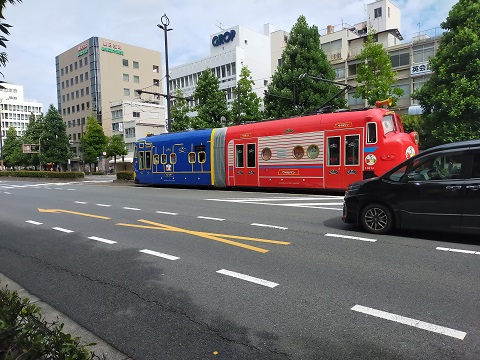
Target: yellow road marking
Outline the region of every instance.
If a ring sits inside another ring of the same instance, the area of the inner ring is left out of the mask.
[[[265,253],[269,251],[269,250],[254,246],[249,245],[234,241],[226,239],[224,238],[240,239],[244,240],[285,245],[289,245],[289,242],[284,242],[272,240],[247,237],[223,234],[212,233],[189,230],[167,225],[154,222],[146,220],[141,219],[137,221],[152,225],[151,226],[134,224],[118,223],[115,225],[158,230],[169,231],[184,233],[205,238],[216,241],[240,247],[254,251]]]
[[[101,219],[108,220],[112,219],[109,217],[101,216],[99,215],[89,214],[77,212],[67,210],[57,209],[44,209],[38,208],[39,213],[40,212],[49,213],[65,213],[83,216]]]

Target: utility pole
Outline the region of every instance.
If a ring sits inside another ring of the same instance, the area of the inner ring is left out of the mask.
[[[240,97],[240,83],[238,82],[237,98],[238,106],[238,117],[237,124],[240,124],[241,122],[241,114]]]
[[[170,81],[168,59],[168,39],[167,32],[174,29],[168,29],[168,25],[170,24],[170,20],[165,13],[161,18],[161,24],[156,25],[164,31],[164,36],[165,54],[166,76],[166,88],[167,110],[167,119],[166,124],[167,132],[170,132],[171,128],[171,123],[170,100]]]

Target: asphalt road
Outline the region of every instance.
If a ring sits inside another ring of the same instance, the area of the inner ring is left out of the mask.
[[[342,196],[116,186],[106,183],[46,183],[0,180],[0,271],[34,294],[133,359],[480,359],[480,243],[476,238],[453,234],[398,232],[388,236],[373,236],[341,222]]]

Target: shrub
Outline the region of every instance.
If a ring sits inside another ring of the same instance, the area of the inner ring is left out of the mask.
[[[134,172],[132,171],[119,171],[115,174],[117,175],[117,180],[134,180]]]
[[[55,178],[70,179],[83,178],[85,173],[76,171],[66,172],[43,171],[13,170],[15,171],[0,171],[0,177],[19,177],[42,178]]]
[[[81,345],[78,338],[74,338],[69,334],[62,332],[64,324],[50,323],[46,322],[41,316],[41,309],[37,306],[30,303],[28,299],[21,299],[16,291],[11,292],[6,287],[0,290],[0,358],[5,360],[22,359],[26,360],[43,359],[76,359],[80,360],[101,359],[92,352],[88,352],[86,347],[96,344],[92,344]]]

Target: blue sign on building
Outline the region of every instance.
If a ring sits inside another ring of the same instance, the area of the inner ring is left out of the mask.
[[[235,30],[229,30],[231,31],[227,31],[223,34],[218,35],[213,37],[212,40],[212,45],[216,47],[217,46],[219,46],[229,42],[233,40],[236,34]]]

